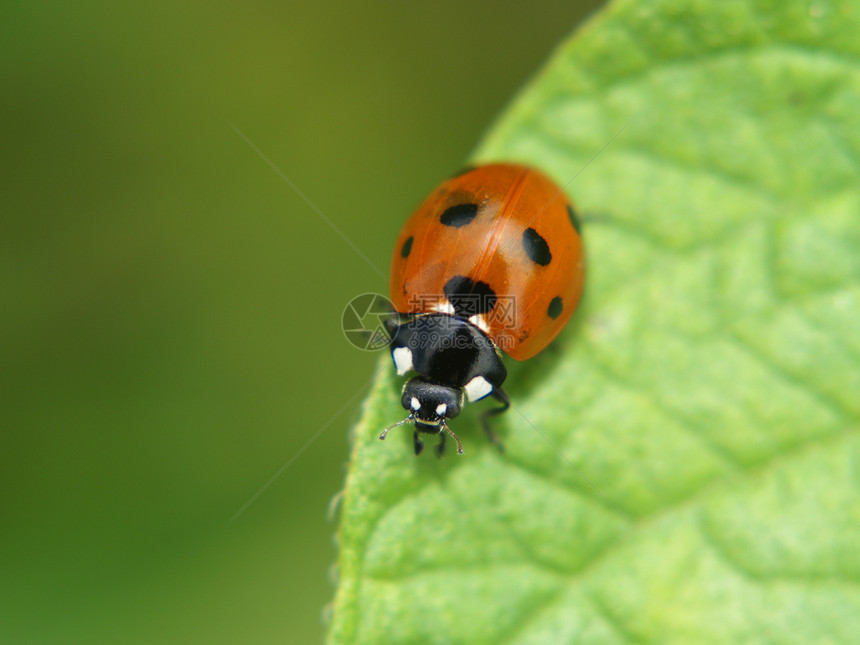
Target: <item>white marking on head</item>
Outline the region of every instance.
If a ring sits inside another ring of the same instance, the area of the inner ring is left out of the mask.
[[[485,397],[493,391],[493,387],[486,379],[481,376],[476,376],[466,384],[464,388],[468,401],[473,402]]]
[[[438,416],[444,416],[447,410],[447,405],[444,403],[442,403],[437,406],[435,411]]]
[[[489,334],[490,328],[483,314],[475,314],[468,319],[469,322],[477,327],[485,333]]]
[[[437,312],[446,314],[455,315],[456,312],[454,307],[449,301],[445,299],[441,299],[437,304],[433,305],[432,310]]]
[[[398,347],[392,351],[392,357],[395,365],[396,371],[399,376],[403,376],[408,372],[413,369],[413,358],[412,351],[407,347]]]
[[[420,409],[421,405],[420,400],[419,402],[418,398],[413,396],[411,399],[410,405],[412,410],[416,411]]]

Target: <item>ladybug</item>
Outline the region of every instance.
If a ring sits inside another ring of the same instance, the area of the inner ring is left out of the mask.
[[[502,360],[503,352],[519,362],[538,354],[557,336],[577,307],[584,285],[584,251],[577,214],[560,187],[540,171],[518,164],[498,163],[467,168],[442,183],[420,205],[403,227],[394,249],[390,277],[390,298],[397,313],[386,321],[392,358],[398,375],[417,373],[402,388],[401,402],[409,416],[384,430],[379,438],[384,440],[391,428],[413,422],[415,455],[422,451],[421,433],[438,434],[437,455],[442,456],[447,432],[456,442],[459,454],[463,454],[462,443],[446,422],[459,414],[465,403],[493,397],[501,406],[485,411],[480,420],[492,443],[502,448],[487,419],[510,408],[510,399],[502,388],[507,372]]]

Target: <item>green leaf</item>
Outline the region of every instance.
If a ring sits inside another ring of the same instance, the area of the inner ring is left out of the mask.
[[[463,457],[412,456],[409,429],[378,442],[379,430],[401,417],[396,378],[386,356],[359,423],[342,506],[338,587],[330,633],[331,643],[856,643],[860,638],[860,4],[853,0],[784,1],[626,0],[612,3],[563,45],[493,129],[474,157],[478,160],[514,159],[542,167],[564,185],[585,215],[589,273],[586,300],[560,339],[536,359],[512,368],[508,389],[516,407],[496,424],[508,450],[501,456],[483,439],[472,412],[454,423],[467,451]]]

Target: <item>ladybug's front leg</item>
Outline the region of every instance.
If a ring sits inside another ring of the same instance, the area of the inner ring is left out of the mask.
[[[418,456],[422,451],[424,447],[424,443],[420,439],[418,430],[414,431],[413,439],[415,455]]]
[[[442,431],[440,431],[440,440],[435,449],[436,454],[440,459],[444,455],[446,439],[446,434]]]
[[[502,404],[500,407],[488,410],[483,412],[480,418],[483,429],[489,439],[498,449],[502,453],[504,453],[504,447],[498,436],[491,428],[488,419],[492,416],[500,414],[508,410],[510,406],[510,400],[507,394],[501,387],[496,387],[491,396]]]

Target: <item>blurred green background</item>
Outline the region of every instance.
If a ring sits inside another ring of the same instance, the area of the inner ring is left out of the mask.
[[[491,3],[205,3],[9,2],[0,9],[2,180],[0,195],[0,379],[0,643],[319,643],[323,634],[322,608],[334,594],[327,572],[336,557],[326,506],[342,485],[348,450],[347,429],[356,417],[360,397],[233,523],[229,519],[366,383],[378,355],[359,352],[345,341],[339,327],[342,308],[355,295],[387,286],[230,127],[235,123],[386,275],[391,246],[403,219],[432,186],[462,163],[494,117],[561,39],[599,2]]]

